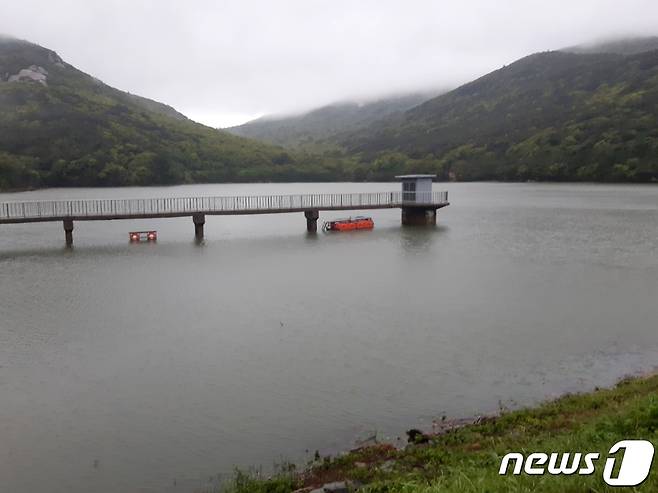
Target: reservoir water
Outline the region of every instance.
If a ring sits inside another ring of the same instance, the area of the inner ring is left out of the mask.
[[[476,415],[534,403],[564,392],[586,390],[658,366],[658,186],[471,183],[435,185],[435,190],[449,189],[451,206],[439,211],[436,228],[400,227],[400,210],[373,211],[375,230],[307,236],[303,214],[207,217],[204,244],[195,245],[191,218],[75,223],[75,248],[66,250],[61,223],[0,225],[0,490],[15,493],[46,491],[56,493],[189,492],[209,487],[235,467],[270,466],[282,460],[305,461],[316,451],[333,454],[372,434],[393,440],[410,427],[430,427],[432,419]],[[349,192],[398,190],[399,184],[320,184],[197,185],[162,188],[58,189],[0,195],[0,200]],[[128,230],[158,229],[158,244],[128,244]],[[346,215],[322,213],[320,220]]]

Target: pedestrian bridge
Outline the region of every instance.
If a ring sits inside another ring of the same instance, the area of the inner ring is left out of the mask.
[[[167,218],[192,216],[195,226],[196,239],[202,238],[206,215],[232,215],[304,212],[307,222],[307,230],[311,232],[317,231],[317,222],[320,211],[398,208],[402,210],[402,224],[436,223],[436,210],[449,205],[447,191],[415,192],[384,192],[333,194],[313,194],[203,197],[116,199],[65,200],[47,201],[11,201],[0,203],[0,224],[54,221],[63,221],[67,244],[72,244],[73,221]]]

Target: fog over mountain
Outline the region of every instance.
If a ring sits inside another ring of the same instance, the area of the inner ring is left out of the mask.
[[[358,102],[347,101],[328,105],[299,114],[291,115],[267,115],[239,126],[226,129],[236,135],[252,138],[279,145],[295,147],[322,144],[338,133],[353,132],[363,128],[381,119],[399,114],[437,95],[439,91],[432,93],[416,93],[391,96],[370,101]]]
[[[165,102],[193,119],[214,126],[233,126],[263,115],[299,112],[340,101],[380,97],[392,94],[455,87],[531,53],[577,45],[593,40],[632,35],[654,35],[658,30],[658,4],[651,0],[583,0],[576,2],[505,1],[470,0],[458,2],[371,0],[356,2],[345,0],[283,0],[277,3],[255,0],[196,1],[183,4],[172,0],[149,0],[134,2],[125,0],[48,2],[44,0],[2,1],[0,31],[53,49],[71,64],[117,88]]]
[[[586,43],[576,46],[564,48],[561,51],[569,52],[579,54],[603,54],[607,53],[625,55],[630,55],[658,49],[658,36],[651,36],[649,37],[630,37],[611,39]]]

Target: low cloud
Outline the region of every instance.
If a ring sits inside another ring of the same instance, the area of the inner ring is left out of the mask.
[[[33,41],[55,50],[68,62],[118,88],[166,102],[194,118],[214,126],[225,126],[263,114],[293,112],[339,100],[369,98],[380,95],[457,85],[528,54],[612,37],[658,34],[658,3],[652,0],[591,0],[546,2],[529,0],[488,1],[370,0],[283,0],[276,2],[250,0],[228,1],[194,0],[187,2],[168,0],[123,1],[39,0],[3,1],[0,32]]]

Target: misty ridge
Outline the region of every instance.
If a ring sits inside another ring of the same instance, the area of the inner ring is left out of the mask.
[[[0,187],[6,190],[58,186],[116,186],[214,182],[287,181],[387,181],[397,174],[417,172],[436,174],[440,180],[572,181],[649,182],[658,180],[658,37],[617,39],[529,55],[457,88],[416,91],[382,98],[360,98],[362,102],[343,101],[289,116],[268,116],[220,131],[195,122],[166,104],[112,88],[71,65],[50,49],[5,36],[0,39]]]

